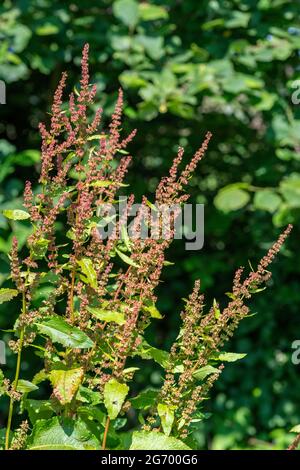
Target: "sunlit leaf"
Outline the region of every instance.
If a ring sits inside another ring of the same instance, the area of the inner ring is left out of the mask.
[[[180,440],[155,431],[149,432],[144,431],[138,432],[137,431],[133,433],[132,439],[132,443],[129,450],[191,450],[185,443]]]
[[[82,280],[91,286],[92,288],[97,289],[97,274],[95,270],[93,265],[93,261],[89,258],[83,258],[77,262],[80,267],[82,274],[83,272]]]
[[[220,372],[220,370],[216,368],[209,365],[208,365],[199,369],[193,373],[194,377],[198,380],[203,380],[208,376],[215,373],[219,374]]]
[[[117,311],[111,310],[107,310],[100,308],[92,307],[88,307],[87,310],[94,316],[98,319],[105,322],[109,323],[110,322],[114,322],[122,326],[125,322],[125,318],[124,313]]]
[[[30,214],[23,210],[2,210],[1,213],[7,218],[13,220],[25,220],[29,218],[30,218]]]
[[[55,369],[51,370],[49,377],[53,387],[53,392],[55,396],[63,406],[64,405],[71,402],[79,387],[82,381],[84,373],[83,368],[79,367],[70,369],[69,368]]]
[[[31,382],[27,380],[21,379],[18,380],[17,391],[24,393],[28,393],[34,391],[38,389],[37,385],[36,385]]]
[[[158,396],[159,390],[152,389],[148,389],[143,391],[138,395],[130,400],[134,408],[139,409],[146,409],[154,405],[156,401]]]
[[[117,380],[113,378],[106,383],[104,387],[104,403],[107,410],[108,414],[111,419],[115,419],[118,415],[121,409],[129,390],[129,388],[126,384],[118,382]]]
[[[79,328],[72,326],[68,323],[62,318],[57,316],[51,316],[35,324],[40,332],[45,335],[50,337],[53,342],[59,343],[66,347],[79,348],[89,348],[94,345],[93,341],[81,330]]]
[[[139,265],[124,253],[117,249],[115,250],[119,257],[127,264],[138,269]]]
[[[221,189],[213,201],[218,209],[224,212],[228,212],[240,209],[246,205],[250,199],[249,194],[243,189],[238,188],[234,187],[227,187]]]
[[[160,417],[163,430],[166,435],[169,436],[171,432],[175,417],[174,412],[174,407],[161,403],[159,403],[157,407],[159,417]]]
[[[248,355],[245,353],[237,353],[223,352],[218,355],[218,360],[226,362],[234,362],[238,360],[242,359]]]
[[[63,418],[56,417],[46,420],[42,419],[37,421],[33,429],[32,436],[30,437],[29,450],[91,450],[100,448],[100,442],[92,432],[85,422],[78,418],[74,420],[70,418]]]
[[[113,12],[115,16],[119,19],[126,25],[130,27],[134,27],[136,24],[138,20],[139,13],[138,2],[134,0],[116,0],[113,4]]]
[[[18,295],[18,291],[16,289],[2,288],[0,290],[0,304],[3,304],[1,303],[9,301],[11,300]]]

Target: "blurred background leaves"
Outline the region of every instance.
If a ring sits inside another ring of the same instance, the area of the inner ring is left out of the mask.
[[[300,200],[300,107],[291,102],[295,79],[299,79],[300,21],[300,5],[292,0],[191,0],[139,2],[135,0],[106,1],[4,0],[0,9],[0,79],[6,83],[7,105],[1,105],[0,137],[0,208],[21,208],[25,179],[36,181],[39,162],[38,122],[47,119],[51,98],[62,71],[68,70],[70,88],[78,81],[81,48],[86,41],[90,43],[92,81],[98,85],[99,105],[104,107],[106,116],[112,111],[119,85],[124,88],[126,100],[124,130],[138,127],[138,135],[131,147],[134,159],[129,178],[138,197],[145,192],[150,198],[157,182],[168,169],[179,145],[185,146],[188,157],[200,144],[207,129],[215,134],[210,149],[191,183],[192,202],[205,203],[205,246],[201,252],[185,251],[184,242],[175,241],[168,258],[177,265],[165,269],[164,281],[159,290],[161,312],[165,315],[164,328],[152,329],[149,334],[157,345],[167,348],[178,332],[179,304],[191,289],[194,279],[200,277],[209,302],[215,297],[223,304],[225,292],[229,290],[235,267],[255,263],[276,237],[281,228],[291,221],[295,226],[294,233],[273,268],[274,276],[269,290],[256,298],[252,310],[258,314],[244,321],[228,350],[249,354],[244,360],[227,366],[207,407],[213,415],[196,431],[200,446],[213,448],[284,447],[288,440],[287,431],[300,421],[299,368],[291,363],[291,343],[300,336],[299,315],[300,296],[299,283],[299,252],[298,248]],[[9,269],[7,256],[11,243],[10,226],[0,215],[0,283]],[[149,380],[153,384],[160,380],[159,371],[150,366],[139,372],[140,389]],[[0,307],[0,328],[8,328],[15,313]],[[32,376],[38,359],[33,355],[23,359],[23,370]],[[14,222],[21,244],[29,231],[25,222]],[[11,367],[15,359],[9,354],[6,367]],[[9,333],[3,333],[3,339],[9,339]],[[2,421],[6,410],[2,405]]]

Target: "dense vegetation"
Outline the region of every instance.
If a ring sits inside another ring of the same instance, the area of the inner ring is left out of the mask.
[[[280,260],[272,268],[274,283],[271,290],[256,298],[252,310],[258,313],[243,323],[228,350],[249,354],[241,361],[225,369],[209,404],[213,415],[197,427],[199,447],[226,448],[261,446],[283,448],[290,440],[287,431],[300,421],[298,393],[298,366],[291,364],[291,344],[297,338],[299,257],[296,242],[299,229],[298,218],[300,203],[299,138],[299,108],[291,102],[294,80],[298,79],[299,7],[296,2],[286,0],[234,1],[210,1],[198,2],[189,0],[176,2],[137,2],[133,0],[105,1],[65,2],[29,0],[2,3],[0,22],[1,45],[0,56],[0,77],[7,85],[7,105],[1,105],[1,195],[1,209],[21,208],[25,179],[38,179],[40,143],[37,130],[38,122],[46,120],[53,93],[62,71],[67,68],[70,73],[70,83],[78,81],[78,68],[82,46],[88,40],[91,44],[91,67],[106,116],[111,115],[120,83],[125,92],[126,130],[137,127],[139,131],[130,148],[135,157],[129,176],[137,198],[145,193],[151,197],[160,177],[166,174],[179,144],[195,150],[209,128],[214,136],[204,162],[189,184],[193,202],[205,202],[205,248],[199,252],[186,252],[178,240],[169,250],[167,258],[177,264],[163,273],[164,284],[158,286],[159,310],[165,317],[166,330],[154,325],[147,333],[147,338],[158,347],[168,349],[178,333],[179,300],[187,295],[194,280],[199,278],[209,300],[217,299],[223,305],[225,292],[229,291],[235,267],[245,263],[245,256],[254,265],[285,224],[293,222],[295,230]],[[9,271],[8,254],[12,246],[11,224],[22,246],[29,232],[26,223],[19,221],[10,222],[1,216],[1,283],[5,280]],[[160,382],[160,369],[151,363],[136,374],[136,390],[140,390],[149,382],[156,387]],[[39,361],[33,352],[22,363],[23,375],[30,380]],[[17,308],[8,312],[5,304],[1,305],[1,328],[8,328],[18,312]],[[12,376],[16,357],[9,352],[6,365]],[[40,289],[37,302],[42,302],[48,291]],[[6,420],[6,402],[1,408],[3,425]],[[12,336],[8,331],[2,336],[7,342]]]

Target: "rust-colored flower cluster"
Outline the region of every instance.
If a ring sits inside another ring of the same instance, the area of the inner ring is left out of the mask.
[[[243,268],[238,269],[234,277],[232,292],[227,306],[222,311],[215,301],[208,313],[204,313],[204,297],[200,292],[200,282],[196,281],[193,292],[190,296],[182,313],[183,326],[177,341],[173,344],[170,355],[170,365],[161,392],[161,397],[163,401],[176,408],[179,418],[180,435],[186,436],[189,425],[198,406],[206,398],[210,388],[217,379],[224,365],[220,364],[217,369],[206,369],[207,375],[204,368],[217,361],[219,351],[232,336],[240,321],[248,315],[250,309],[244,303],[265,284],[271,278],[271,273],[267,269],[280,249],[292,229],[290,224],[259,263],[256,271],[252,272],[242,281]],[[197,385],[197,374],[202,370],[206,379],[202,384]],[[181,400],[184,395],[185,401]]]

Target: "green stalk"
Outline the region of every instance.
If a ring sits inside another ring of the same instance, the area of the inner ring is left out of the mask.
[[[102,450],[105,450],[106,448],[106,443],[109,429],[110,423],[110,418],[111,417],[107,416],[105,427],[105,428],[102,444]]]
[[[13,391],[16,391],[17,389],[19,379],[21,363],[21,358],[24,341],[24,327],[22,327],[20,334],[19,348],[18,351],[16,369],[15,377],[13,385]],[[9,450],[9,439],[12,421],[14,402],[14,401],[13,397],[10,397],[9,409],[7,425],[5,441],[5,450]],[[22,313],[25,314],[26,312],[26,303],[25,292],[23,292],[22,295]]]

